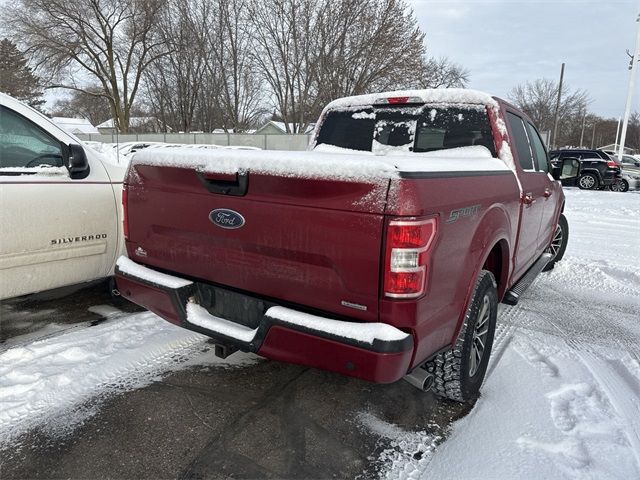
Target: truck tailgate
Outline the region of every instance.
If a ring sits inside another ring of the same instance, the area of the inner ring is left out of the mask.
[[[134,261],[185,276],[333,313],[369,321],[377,320],[384,209],[390,180],[383,178],[342,180],[275,175],[262,172],[246,174],[247,186],[244,195],[224,194],[224,186],[241,183],[236,173],[204,173],[196,168],[133,164],[128,177],[128,222],[130,227],[127,245],[129,255]],[[224,228],[226,223],[216,224],[209,216],[216,209],[230,210],[242,216],[244,223],[240,228]]]

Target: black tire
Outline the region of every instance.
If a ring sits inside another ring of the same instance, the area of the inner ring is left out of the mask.
[[[609,188],[611,191],[620,192],[627,192],[629,189],[629,183],[624,179],[620,178],[615,181],[614,184],[610,185]]]
[[[435,376],[432,389],[437,395],[460,402],[469,402],[477,399],[487,368],[493,342],[497,313],[498,304],[496,284],[493,274],[487,270],[482,270],[476,282],[472,299],[465,315],[464,322],[457,340],[452,349],[438,355],[426,363],[425,368]],[[477,353],[478,339],[486,324],[486,334],[482,337],[484,341],[484,348],[481,353],[479,362],[472,362],[471,353]]]
[[[577,183],[580,189],[589,190],[593,190],[599,188],[599,181],[596,175],[591,173],[583,173],[579,178]]]
[[[545,253],[550,253],[555,254],[549,263],[544,267],[543,271],[548,271],[553,269],[556,263],[560,261],[563,257],[568,244],[569,234],[569,228],[567,218],[562,214],[560,214],[559,220],[550,245],[545,251]]]

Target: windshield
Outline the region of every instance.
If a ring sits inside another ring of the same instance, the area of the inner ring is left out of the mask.
[[[496,154],[489,118],[484,106],[427,105],[418,107],[413,106],[397,107],[369,107],[360,109],[329,111],[318,134],[317,145],[326,144],[352,150],[382,152],[396,151],[415,152],[426,152],[478,145],[486,147],[495,158]]]

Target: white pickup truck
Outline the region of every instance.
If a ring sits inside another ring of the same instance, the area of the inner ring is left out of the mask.
[[[116,259],[123,248],[121,213],[122,183],[127,168],[107,163],[99,153],[83,145],[79,139],[61,129],[45,116],[8,95],[0,93],[0,300],[60,287],[82,283],[112,275]]]

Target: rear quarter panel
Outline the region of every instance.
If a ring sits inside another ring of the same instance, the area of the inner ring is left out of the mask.
[[[403,179],[392,183],[387,214],[391,216],[436,216],[438,220],[438,234],[429,260],[426,293],[418,300],[399,301],[382,298],[380,304],[380,317],[382,321],[413,331],[416,348],[412,365],[418,364],[435,352],[451,344],[457,335],[475,279],[493,246],[500,242],[506,247],[504,277],[497,280],[505,283],[512,268],[512,249],[516,242],[520,203],[518,183],[513,171],[501,171],[501,173],[445,178]],[[499,294],[503,294],[505,285],[502,283]]]

